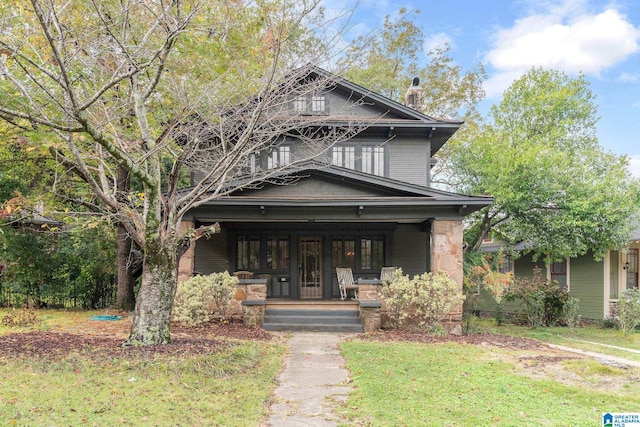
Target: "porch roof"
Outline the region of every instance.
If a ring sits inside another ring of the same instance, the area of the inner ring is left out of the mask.
[[[288,185],[265,184],[260,188],[246,188],[207,202],[192,211],[192,218],[204,221],[282,221],[297,222],[301,221],[348,222],[394,222],[417,223],[436,218],[461,218],[492,203],[493,198],[485,196],[467,196],[412,184],[334,166],[316,166],[295,172],[296,180]]]

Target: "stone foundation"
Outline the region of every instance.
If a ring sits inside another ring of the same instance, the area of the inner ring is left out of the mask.
[[[244,319],[246,314],[244,302],[247,301],[265,301],[267,293],[267,279],[241,279],[239,284],[237,286],[235,294],[230,303],[227,309],[227,317],[231,318]],[[213,313],[217,312],[217,308],[215,303],[212,299],[208,304],[209,311]],[[264,302],[262,305],[262,310],[264,313]]]

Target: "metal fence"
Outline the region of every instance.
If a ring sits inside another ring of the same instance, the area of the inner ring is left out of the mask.
[[[52,286],[45,284],[39,286],[35,289],[25,290],[17,290],[0,275],[0,307],[22,307],[45,308],[104,308],[113,305],[116,299],[116,285],[115,280],[105,284],[95,284],[87,286],[80,290],[76,286],[71,284],[64,289],[56,289]]]

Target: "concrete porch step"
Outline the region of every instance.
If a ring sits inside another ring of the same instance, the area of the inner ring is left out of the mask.
[[[363,331],[359,316],[359,311],[355,309],[300,308],[299,307],[287,308],[274,308],[268,305],[265,311],[263,328],[266,330],[277,331],[302,331],[335,332],[362,333]]]

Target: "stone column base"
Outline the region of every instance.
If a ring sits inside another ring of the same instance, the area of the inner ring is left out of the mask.
[[[263,299],[258,299],[256,300],[245,300],[242,302],[243,312],[243,322],[245,326],[256,327],[261,327],[264,322],[265,305],[266,301]]]

